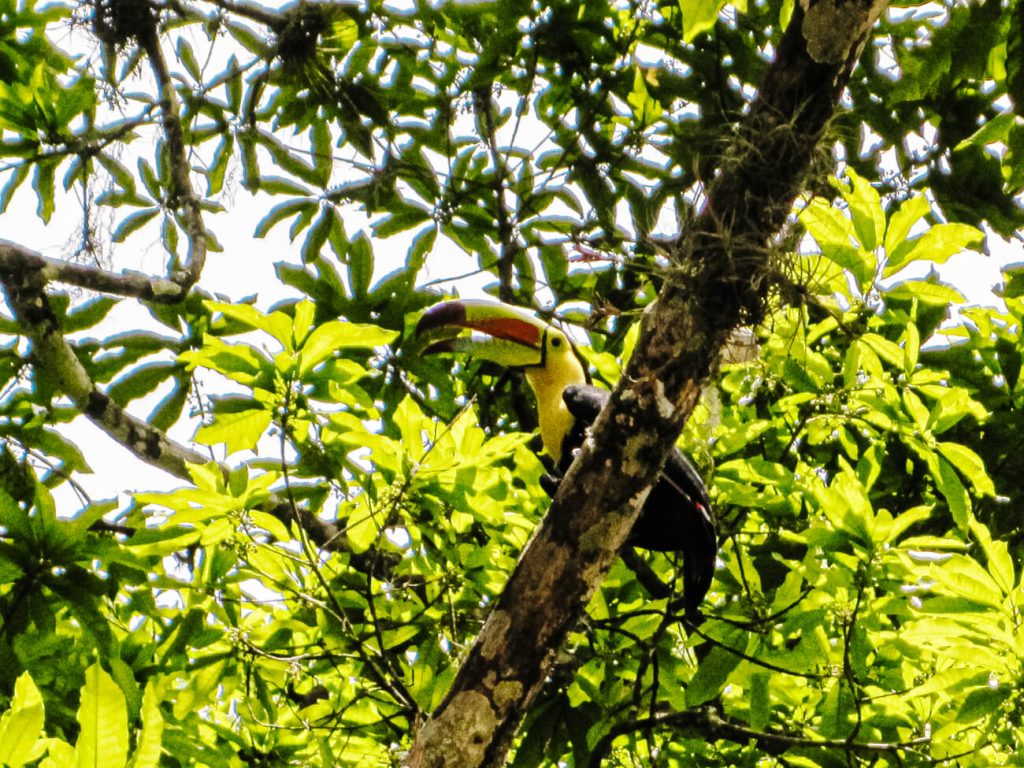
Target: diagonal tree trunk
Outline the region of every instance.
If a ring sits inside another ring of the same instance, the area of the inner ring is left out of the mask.
[[[871,30],[886,6],[885,0],[800,0],[765,81],[708,191],[706,208],[674,248],[674,265],[655,304],[646,313],[637,347],[619,384],[559,490],[550,511],[523,552],[518,565],[463,664],[445,700],[422,727],[404,764],[410,768],[463,768],[502,764],[523,715],[542,685],[557,651],[621,548],[649,490],[698,399],[700,389],[732,327],[760,319],[770,275],[769,242],[783,224],[805,182],[821,138]]]

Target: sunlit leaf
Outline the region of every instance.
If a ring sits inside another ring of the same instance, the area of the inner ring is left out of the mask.
[[[75,746],[78,755],[80,768],[84,766],[99,768],[119,768],[126,763],[128,751],[128,725],[125,699],[120,689],[98,663],[94,663],[85,671],[85,684],[82,690],[77,718],[80,730]]]

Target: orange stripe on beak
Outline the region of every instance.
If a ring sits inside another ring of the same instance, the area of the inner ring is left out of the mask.
[[[538,326],[517,318],[491,318],[464,322],[462,325],[489,335],[494,338],[511,341],[535,348],[540,348],[542,336],[542,329]]]

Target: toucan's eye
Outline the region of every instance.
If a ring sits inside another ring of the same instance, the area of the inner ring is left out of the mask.
[[[556,348],[560,347],[562,343],[562,339],[556,336],[551,338],[551,343],[552,347]]]

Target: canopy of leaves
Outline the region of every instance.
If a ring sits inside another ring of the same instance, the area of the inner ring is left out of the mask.
[[[571,325],[596,381],[613,385],[670,264],[671,247],[692,216],[793,12],[793,2],[675,2],[289,3],[87,1],[47,4],[0,0],[0,212],[28,197],[44,222],[79,216],[78,264],[41,259],[31,243],[0,244],[0,560],[0,766],[399,765],[422,719],[437,707],[546,506],[531,398],[519,375],[472,361],[424,357],[411,332],[420,311],[440,298],[428,281],[453,281],[453,254],[468,256],[494,296]],[[974,3],[893,4],[861,56],[807,195],[779,240],[771,305],[751,361],[724,363],[683,439],[707,478],[721,524],[720,564],[700,625],[683,622],[678,557],[628,552],[605,579],[514,740],[512,765],[1011,765],[1024,747],[1024,581],[1020,473],[1024,292],[1012,268],[1000,308],[964,308],[962,293],[923,271],[1023,226],[1024,4],[986,0]],[[295,250],[277,265],[276,305],[241,298],[201,277],[241,201],[262,211],[254,239],[286,228]],[[83,413],[145,460],[179,476],[181,488],[103,501],[74,496],[91,448],[68,437],[67,424]],[[111,249],[118,268],[137,269],[150,242],[166,253],[165,276],[106,271],[88,258]],[[125,328],[111,319],[128,304],[142,309],[148,322]],[[202,454],[165,438],[169,429],[209,452]],[[70,28],[81,55],[60,50]]]

